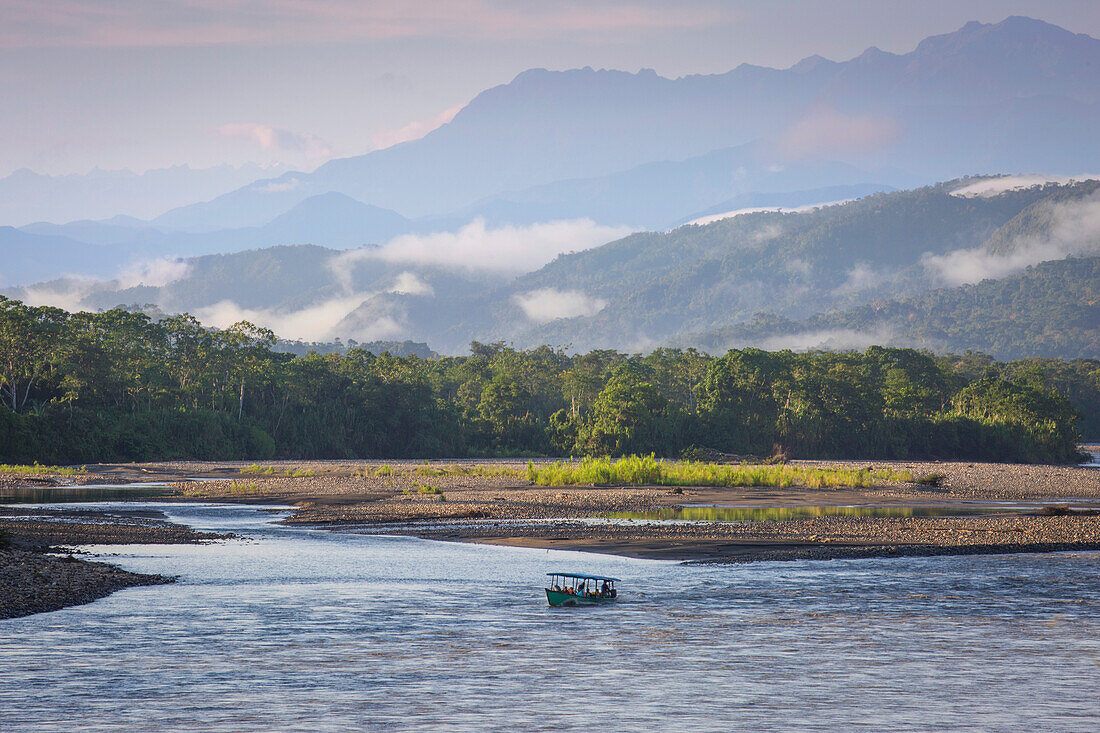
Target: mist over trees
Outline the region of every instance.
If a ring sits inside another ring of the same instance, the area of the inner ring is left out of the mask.
[[[951,458],[1029,461],[1074,461],[1081,411],[1091,416],[1085,430],[1100,432],[1100,362],[1043,360],[1001,363],[978,354],[940,357],[909,349],[872,347],[861,353],[734,350],[717,359],[694,350],[660,349],[643,356],[603,349],[573,356],[546,346],[520,352],[501,343],[472,343],[471,356],[428,359],[351,349],[344,353],[298,355],[274,350],[275,334],[244,321],[222,330],[205,328],[188,314],[153,321],[147,314],[119,310],[74,313],[1,299],[0,316],[0,461],[70,463],[113,460],[414,457],[439,456],[614,455],[652,452],[673,457],[691,449],[762,455],[778,452],[794,457]]]

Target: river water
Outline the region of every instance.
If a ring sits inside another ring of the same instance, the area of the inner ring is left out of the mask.
[[[95,552],[127,569],[180,575],[178,584],[125,590],[89,605],[0,622],[0,731],[138,730],[266,731],[587,729],[638,730],[1096,730],[1100,710],[1100,553],[775,563],[734,566],[692,566],[578,553],[433,542],[409,538],[332,533],[271,525],[272,514],[252,507],[147,503],[127,507],[162,508],[172,519],[201,529],[238,532],[250,538],[211,545],[96,547]],[[621,602],[607,608],[550,609],[541,592],[542,575],[550,570],[582,571],[621,577]]]

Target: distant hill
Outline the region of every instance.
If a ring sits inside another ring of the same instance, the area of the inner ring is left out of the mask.
[[[861,180],[885,183],[938,180],[979,172],[1036,170],[1077,174],[1100,169],[1100,141],[1093,126],[1100,110],[1100,41],[1036,20],[1014,16],[996,24],[969,23],[955,32],[925,39],[912,52],[896,55],[872,48],[855,58],[837,63],[814,56],[783,71],[744,64],[725,74],[666,79],[647,69],[636,74],[587,68],[566,71],[528,70],[509,83],[482,92],[447,124],[423,138],[364,155],[330,161],[311,174],[293,173],[253,183],[207,202],[170,210],[155,221],[166,228],[203,230],[259,226],[312,195],[333,191],[415,218],[448,214],[507,193],[574,179],[598,179],[658,161],[682,161],[723,149],[753,144],[756,158],[752,167],[728,170],[738,187],[714,200],[698,201],[691,210],[700,210],[741,192],[769,190],[755,179],[771,170],[810,163],[854,166],[865,173]],[[788,191],[851,183],[847,180],[793,180]]]
[[[518,278],[503,292],[470,308],[471,312],[492,314],[489,318],[470,316],[479,326],[478,337],[508,336],[520,344],[571,344],[580,349],[612,346],[623,349],[641,349],[693,333],[702,333],[750,321],[760,311],[796,321],[824,311],[842,310],[888,296],[903,298],[945,286],[964,266],[993,268],[1001,274],[1072,253],[1066,249],[1043,247],[1026,253],[1019,262],[981,248],[1015,226],[1017,216],[1032,217],[1037,209],[1071,201],[1087,209],[1094,206],[1095,183],[1027,188],[986,197],[964,197],[951,194],[966,182],[955,182],[915,190],[875,195],[853,202],[802,213],[754,212],[702,226],[685,226],[667,233],[643,232],[602,247],[562,257],[538,271]],[[569,293],[603,305],[593,314],[536,323],[526,317],[518,302],[529,293]],[[1066,245],[1078,255],[1099,244],[1084,241]],[[1038,237],[1051,229],[1047,226],[1028,233]],[[454,348],[435,338],[436,348]]]
[[[73,275],[110,279],[128,268],[140,267],[148,260],[189,257],[291,244],[316,244],[332,248],[352,248],[381,243],[412,229],[413,224],[395,212],[364,204],[338,193],[331,192],[311,197],[262,226],[201,232],[183,232],[164,229],[136,220],[77,221],[59,225],[40,222],[17,229],[0,229],[0,254],[11,254],[0,266],[0,285],[21,285]]]
[[[840,312],[820,314],[798,321],[762,316],[742,325],[678,339],[678,343],[717,352],[747,344],[800,347],[843,348],[862,342],[911,346],[942,352],[980,351],[1000,359],[1039,357],[1096,359],[1100,354],[1100,257],[1072,258],[1042,263],[1000,280],[985,280],[978,284],[937,290],[904,300],[880,300]]]
[[[32,300],[50,291],[84,307],[107,308],[122,303],[151,303],[168,312],[190,311],[209,323],[225,326],[243,318],[271,327],[282,337],[303,340],[422,341],[442,353],[463,353],[471,341],[507,341],[523,348],[547,344],[584,351],[601,347],[640,352],[666,343],[715,349],[750,344],[779,348],[845,348],[890,343],[956,351],[981,348],[1000,357],[1086,355],[1096,346],[1096,258],[1100,256],[1100,180],[1029,185],[1033,179],[987,177],[959,180],[913,190],[876,194],[849,202],[796,211],[743,213],[703,225],[687,225],[665,232],[641,232],[591,249],[562,255],[540,269],[519,276],[478,266],[427,264],[419,252],[404,258],[377,246],[340,250],[312,245],[279,246],[168,262],[155,286],[135,275],[124,281],[63,280],[4,291],[12,297]],[[434,242],[439,247],[463,245],[445,238]],[[334,196],[334,205],[358,207]]]

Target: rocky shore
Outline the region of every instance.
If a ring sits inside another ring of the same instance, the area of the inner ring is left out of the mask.
[[[77,559],[72,556],[58,557],[27,550],[0,550],[0,619],[14,618],[92,602],[124,588],[169,583],[172,579],[164,576],[132,573],[108,564]]]
[[[166,521],[155,512],[72,509],[47,510],[0,505],[0,619],[13,618],[91,602],[123,588],[170,583],[174,579],[165,576],[132,573],[108,564],[78,559],[71,554],[58,556],[67,547],[90,544],[168,544],[191,543],[220,539],[226,536],[199,532]]]

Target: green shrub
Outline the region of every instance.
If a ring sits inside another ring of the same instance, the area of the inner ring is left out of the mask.
[[[667,461],[648,456],[635,456],[616,459],[587,457],[579,463],[556,462],[537,466],[533,463],[528,463],[527,478],[533,483],[546,486],[591,484],[629,485],[708,486],[727,487],[750,486],[826,488],[839,487],[865,487],[910,480],[911,474],[889,470],[818,468],[787,465],[731,465],[685,461]]]

